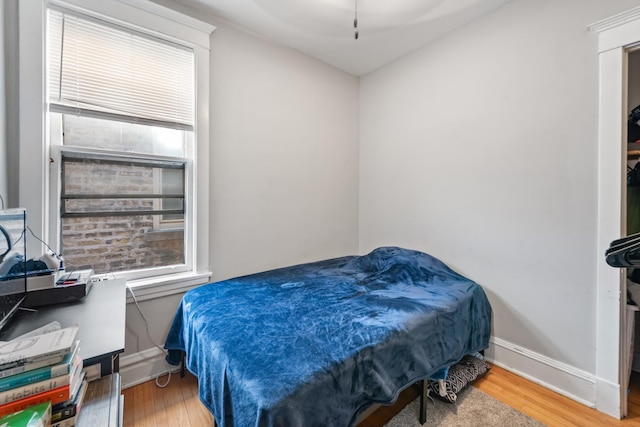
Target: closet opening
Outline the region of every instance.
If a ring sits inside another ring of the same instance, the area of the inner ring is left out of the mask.
[[[635,46],[627,49],[627,109],[626,168],[626,187],[622,192],[627,194],[623,199],[626,203],[626,209],[623,209],[623,214],[626,218],[623,222],[626,229],[625,236],[640,233],[640,46]],[[625,335],[628,358],[621,368],[622,379],[621,384],[628,392],[628,398],[631,400],[634,389],[637,395],[638,386],[633,386],[640,382],[640,267],[626,268],[626,288]],[[627,407],[623,402],[623,407]]]

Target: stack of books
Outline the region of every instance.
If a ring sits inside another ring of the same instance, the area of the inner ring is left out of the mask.
[[[50,426],[55,427],[74,427],[87,386],[82,369],[82,358],[80,354],[79,342],[76,338],[78,327],[70,327],[34,336],[30,336],[0,344],[0,418],[0,425],[3,425],[5,418],[14,417],[19,411],[30,410],[36,405],[49,403],[51,407]]]

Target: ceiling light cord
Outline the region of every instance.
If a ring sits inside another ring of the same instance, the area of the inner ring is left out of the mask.
[[[359,37],[358,26],[358,5],[357,0],[355,0],[355,7],[354,26],[354,37],[356,41]]]

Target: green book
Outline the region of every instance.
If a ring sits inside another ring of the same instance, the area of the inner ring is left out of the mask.
[[[51,420],[51,402],[47,402],[31,406],[23,410],[4,416],[0,419],[0,427],[49,427]]]

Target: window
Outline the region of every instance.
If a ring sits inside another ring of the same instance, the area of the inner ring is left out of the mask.
[[[143,158],[112,158],[101,155],[64,152],[61,158],[62,165],[61,190],[62,249],[68,269],[92,269],[98,273],[109,273],[139,269],[148,269],[185,264],[184,225],[184,206],[185,194],[184,187],[185,163],[178,161],[153,161]],[[156,176],[171,176],[175,185],[170,191],[154,192]],[[158,230],[154,218],[170,216],[175,219],[173,234]]]
[[[29,127],[20,125],[21,170],[20,203],[27,208],[29,224],[63,254],[68,269],[92,268],[99,273],[113,273],[117,277],[136,279],[178,272],[198,274],[208,272],[208,122],[198,111],[208,112],[208,57],[209,35],[215,28],[150,2],[99,0],[39,1],[31,0],[21,10],[19,28],[30,29],[20,41],[21,92],[32,94],[42,92],[42,102],[28,96],[21,104],[21,113],[34,118]],[[50,175],[41,180],[33,172],[41,171],[46,158],[51,160]],[[36,70],[45,69],[46,88],[39,81]],[[39,38],[36,23],[47,12]],[[46,145],[37,139],[38,128],[46,137]]]
[[[49,104],[52,144],[61,147],[57,158],[61,175],[57,183],[60,192],[61,250],[68,270],[93,269],[96,274],[146,270],[147,274],[162,273],[166,268],[187,269],[184,212],[191,195],[185,191],[185,174],[192,171],[188,167],[191,150],[194,118],[193,51],[183,46],[124,27],[62,9],[49,9]],[[170,222],[179,233],[165,233],[160,228]]]

